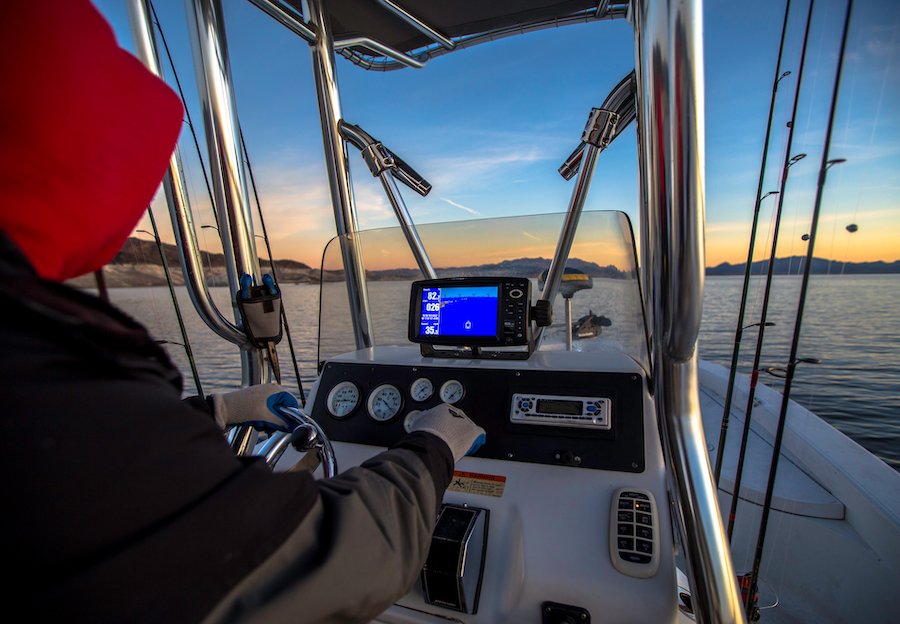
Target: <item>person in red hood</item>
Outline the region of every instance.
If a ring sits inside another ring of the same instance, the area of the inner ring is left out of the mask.
[[[244,420],[268,420],[263,399],[273,391],[256,387],[209,400],[181,400],[182,379],[164,351],[136,321],[93,296],[64,286],[61,281],[98,269],[115,256],[155,193],[182,125],[182,106],[172,91],[117,45],[110,27],[86,0],[13,1],[0,6],[0,303],[4,314],[0,327],[0,428],[6,503],[0,522],[0,541],[8,580],[2,584],[7,619],[105,622],[284,621],[300,622],[367,621],[409,589],[424,561],[438,506],[457,462],[483,432],[466,417],[443,406],[420,414],[414,432],[387,451],[329,481],[316,481],[306,472],[273,474],[258,460],[233,456],[220,427]]]

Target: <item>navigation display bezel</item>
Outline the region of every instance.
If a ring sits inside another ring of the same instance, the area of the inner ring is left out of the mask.
[[[530,282],[525,278],[466,277],[415,281],[411,287],[409,314],[408,338],[411,342],[430,345],[484,347],[502,347],[528,345],[531,332],[528,327],[530,314]],[[429,335],[420,333],[422,318],[423,291],[427,288],[464,288],[467,287],[497,287],[497,309],[493,334],[487,335]],[[504,331],[504,322],[510,317],[506,307],[513,304],[510,300],[509,291],[521,290],[520,296],[515,298],[515,302],[524,301],[524,318],[522,334],[519,338]]]

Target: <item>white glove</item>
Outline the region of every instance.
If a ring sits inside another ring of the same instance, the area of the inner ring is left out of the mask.
[[[238,425],[249,425],[264,431],[292,431],[298,424],[274,409],[279,406],[299,407],[296,397],[276,384],[261,384],[243,388],[238,391],[210,394],[215,420],[223,429]]]
[[[461,458],[476,451],[484,444],[486,437],[486,432],[467,417],[463,411],[447,404],[443,403],[430,409],[422,411],[411,411],[406,417],[404,425],[407,432],[424,431],[432,434],[443,440],[449,447],[454,458],[454,462],[458,462]]]

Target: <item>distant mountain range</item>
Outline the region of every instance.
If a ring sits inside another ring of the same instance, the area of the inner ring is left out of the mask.
[[[158,286],[167,284],[159,248],[155,242],[131,237],[125,243],[117,255],[104,269],[104,276],[108,287],[123,287]],[[275,260],[275,267],[279,277],[284,283],[319,283],[320,271],[300,262],[292,260]],[[207,283],[211,286],[228,286],[224,254],[203,251],[202,257]],[[161,249],[169,266],[173,284],[183,285],[184,281],[177,250],[173,244],[162,243]],[[95,283],[93,275],[85,275],[70,281],[70,284],[80,287],[94,287]],[[260,259],[260,264],[264,272],[271,272],[268,260]],[[329,272],[325,279],[342,279],[334,272]]]
[[[535,278],[550,267],[550,259],[537,257],[538,258],[522,258],[487,264],[450,267],[441,267],[434,269],[439,277],[465,277],[489,275],[500,275],[514,277],[524,277]],[[570,258],[566,267],[577,269],[593,277],[601,277],[617,279],[628,277],[627,273],[620,270],[614,265],[603,266],[576,258]],[[367,278],[375,280],[406,280],[421,279],[421,274],[418,269],[404,268],[383,270],[367,271]]]
[[[889,263],[881,261],[869,262],[844,262],[819,258],[814,258],[812,262],[811,275],[838,274],[900,274],[900,260]],[[806,260],[805,256],[792,256],[775,260],[773,271],[774,275],[795,275],[802,274]],[[723,263],[713,267],[707,267],[706,274],[711,276],[728,275],[744,275],[746,263],[737,264]],[[768,260],[754,262],[751,266],[751,274],[767,273],[769,264]]]
[[[160,250],[155,242],[131,237],[127,240],[122,249],[103,270],[108,287],[157,286],[166,284]],[[441,276],[506,275],[520,277],[536,277],[549,267],[550,260],[543,258],[522,258],[498,263],[470,266],[437,268],[436,272]],[[319,270],[294,260],[275,260],[275,268],[281,283],[319,283],[321,276]],[[227,286],[224,255],[220,253],[202,252],[203,261],[207,283],[211,286]],[[574,258],[569,261],[568,266],[582,271],[594,277],[623,278],[627,275],[612,265],[604,266]],[[367,278],[376,281],[421,279],[421,273],[413,267],[381,270],[367,270]],[[161,246],[175,284],[180,286],[184,283],[176,247],[164,242]],[[95,284],[93,275],[85,275],[69,282],[76,286],[92,288]],[[343,279],[343,270],[329,270],[324,273],[324,281],[338,281]],[[268,260],[260,259],[260,265],[265,273],[271,271]]]
[[[104,270],[107,286],[114,287],[157,286],[166,284],[159,248],[155,242],[130,237],[114,259]],[[550,266],[550,259],[537,257],[515,259],[489,264],[436,268],[439,277],[452,276],[505,275],[516,277],[537,277]],[[812,274],[827,274],[900,273],[900,260],[891,263],[881,262],[847,263],[818,258],[813,261]],[[275,260],[275,267],[281,283],[319,283],[321,276],[319,270],[294,260]],[[630,273],[611,265],[604,266],[572,257],[566,265],[584,272],[593,277],[619,279],[630,277]],[[224,255],[219,253],[202,252],[207,283],[212,286],[227,286]],[[366,271],[369,280],[412,280],[421,278],[421,273],[413,267]],[[775,260],[774,273],[778,275],[800,274],[805,257],[794,256]],[[170,267],[173,281],[177,285],[184,284],[175,245],[162,243],[162,251]],[[706,274],[712,276],[743,275],[745,264],[722,263],[714,267],[707,267]],[[71,281],[73,285],[81,287],[95,286],[93,275],[86,275]],[[759,261],[752,264],[752,274],[766,273],[769,261]],[[325,271],[324,280],[329,281],[343,280],[343,271]],[[268,260],[259,259],[264,272],[271,272]]]

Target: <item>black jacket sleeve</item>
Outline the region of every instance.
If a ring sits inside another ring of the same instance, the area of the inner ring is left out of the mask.
[[[143,329],[97,303],[86,303],[81,293],[69,294],[58,288],[11,298],[0,288],[5,317],[0,333],[4,356],[0,361],[0,466],[7,477],[7,506],[0,518],[0,542],[13,580],[4,586],[8,615],[15,619],[17,609],[31,620],[162,622],[196,622],[206,617],[230,618],[271,612],[296,614],[296,599],[315,605],[324,618],[371,614],[407,590],[424,559],[437,505],[451,475],[450,450],[439,440],[424,433],[329,482],[316,482],[309,473],[272,473],[257,460],[236,458],[208,413],[180,400],[180,378]],[[341,612],[325,589],[349,572],[377,569],[380,582]]]

